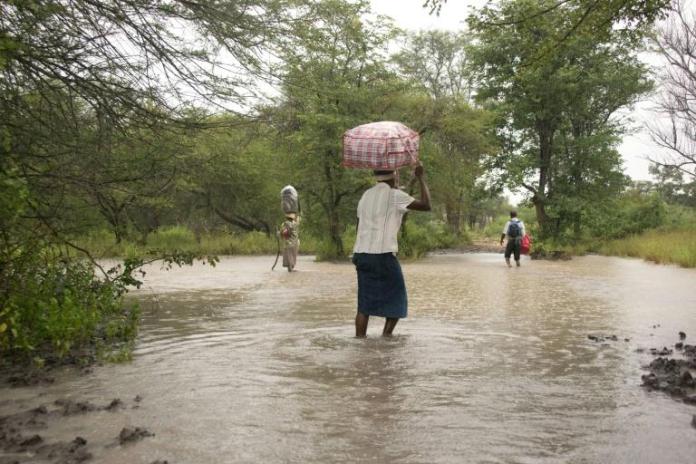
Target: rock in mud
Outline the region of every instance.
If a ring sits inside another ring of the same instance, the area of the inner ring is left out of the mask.
[[[167,460],[158,460],[160,459],[156,460],[149,464],[169,464]]]
[[[671,355],[674,351],[666,347],[662,347],[664,348],[660,350],[655,348],[651,348],[650,350],[651,354],[658,356],[664,356]]]
[[[684,349],[683,348],[683,343],[681,342],[679,342],[675,344],[675,349],[680,350]]]
[[[33,429],[46,427],[46,423],[42,419],[47,418],[48,412],[44,405],[28,411],[21,412],[7,416],[0,417],[0,436],[4,432],[29,428]]]
[[[7,382],[14,388],[32,386],[50,384],[54,383],[55,378],[42,371],[30,372],[12,375],[7,378]]]
[[[32,447],[37,445],[43,442],[43,438],[39,435],[35,434],[19,443],[20,446],[25,447]]]
[[[617,335],[602,335],[588,334],[588,339],[597,342],[614,341],[618,341],[619,339]],[[630,339],[624,339],[627,341]]]
[[[146,429],[138,427],[133,428],[129,427],[124,427],[121,431],[119,435],[119,442],[121,445],[132,442],[138,441],[146,437],[156,436],[151,432]]]
[[[105,407],[105,410],[110,411],[115,411],[119,409],[124,408],[125,406],[122,401],[118,398],[112,400],[109,405]]]
[[[660,385],[659,380],[655,374],[651,373],[646,375],[641,376],[641,378],[643,382],[643,386],[652,389],[659,389]]]
[[[63,442],[59,442],[41,447],[37,450],[37,454],[44,456],[50,459],[54,459],[57,464],[79,464],[92,458],[92,454],[85,449],[87,442],[84,438],[78,436],[72,441],[67,443]]]
[[[683,345],[683,350],[682,355],[678,359],[663,357],[659,357],[653,360],[646,368],[650,370],[649,374],[641,376],[643,382],[642,386],[650,390],[656,390],[661,391],[670,395],[675,399],[680,400],[690,405],[696,405],[696,380],[692,373],[696,366],[696,347],[692,345]],[[659,351],[654,348],[650,350],[654,354],[667,352],[671,355],[672,351],[665,348]],[[692,425],[696,428],[696,415],[692,421]]]
[[[681,331],[678,333],[680,340],[684,340],[686,338],[686,334],[682,331]]]
[[[77,402],[67,399],[60,399],[55,401],[55,404],[62,407],[62,416],[69,416],[94,411],[98,409],[95,405],[87,401],[77,401]]]
[[[35,414],[43,415],[48,414],[48,409],[43,405],[42,405],[35,408],[30,411],[31,412]]]
[[[693,387],[694,385],[694,381],[692,376],[688,370],[685,370],[681,375],[679,378],[678,382],[678,386],[683,387]]]

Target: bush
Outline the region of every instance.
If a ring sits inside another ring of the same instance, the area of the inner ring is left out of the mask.
[[[423,223],[419,223],[413,220],[407,220],[403,225],[399,235],[399,256],[407,258],[419,258],[425,255],[429,251],[453,247],[461,239],[452,234],[442,222],[430,221]]]
[[[656,194],[647,196],[643,195],[628,194],[614,202],[600,205],[588,214],[586,219],[589,236],[614,239],[640,233],[663,225],[667,219],[667,204]]]
[[[137,306],[124,306],[125,283],[119,280],[98,279],[92,265],[86,261],[61,257],[47,257],[37,252],[32,255],[13,260],[3,271],[6,287],[2,297],[2,309],[0,313],[0,351],[16,355],[55,355],[59,358],[86,347],[95,348],[107,353],[113,349],[119,349],[131,343],[136,335],[138,316]]]
[[[663,230],[652,230],[640,235],[636,235],[620,240],[615,240],[604,244],[598,249],[602,254],[620,256],[638,257],[659,263],[673,263],[685,267],[696,267],[696,236],[692,228],[687,229],[667,231]]]
[[[197,246],[196,238],[193,232],[185,226],[170,226],[168,227],[163,227],[148,236],[147,243],[148,246],[154,248],[167,250],[176,249],[191,249]]]

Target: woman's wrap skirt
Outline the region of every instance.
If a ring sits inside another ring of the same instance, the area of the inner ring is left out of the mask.
[[[396,256],[392,253],[375,254],[361,253],[354,253],[352,260],[356,267],[358,280],[358,311],[366,315],[393,318],[406,318],[408,306],[406,289],[401,268]]]

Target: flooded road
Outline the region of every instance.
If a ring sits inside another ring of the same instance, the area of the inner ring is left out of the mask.
[[[696,342],[696,271],[624,259],[589,256],[566,262],[523,261],[522,269],[507,269],[500,254],[445,254],[402,265],[409,294],[409,317],[398,324],[393,340],[380,338],[383,319],[371,318],[367,340],[353,339],[357,281],[352,264],[313,263],[313,257],[300,257],[298,272],[269,271],[274,257],[224,257],[216,268],[200,265],[168,271],[149,268],[144,288],[134,293],[143,310],[143,324],[131,363],[95,367],[92,374],[81,376],[68,373],[49,386],[0,390],[0,415],[67,398],[103,404],[120,397],[127,407],[115,412],[103,411],[63,418],[60,426],[41,432],[48,439],[86,438],[96,463],[149,463],[159,458],[174,463],[628,463],[695,462],[696,430],[690,424],[696,408],[640,387],[642,368],[654,358],[635,349],[675,345],[678,331],[685,331],[687,344]],[[123,426],[144,426],[156,435],[122,447],[114,441]],[[588,339],[588,334],[617,335],[618,341],[598,343]]]

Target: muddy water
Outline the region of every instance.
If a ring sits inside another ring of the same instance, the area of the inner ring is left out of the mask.
[[[696,271],[629,260],[587,256],[567,262],[523,262],[522,269],[506,269],[499,254],[447,254],[403,265],[410,298],[409,318],[398,324],[395,339],[380,338],[381,319],[370,320],[367,341],[352,338],[356,287],[353,266],[346,264],[314,263],[310,257],[301,257],[297,273],[269,270],[273,257],[226,258],[215,268],[199,266],[166,272],[150,268],[145,289],[136,292],[145,316],[132,363],[101,366],[85,377],[67,373],[50,386],[0,390],[0,414],[50,403],[59,397],[105,404],[118,396],[128,407],[115,412],[101,411],[62,419],[61,425],[42,432],[49,439],[86,438],[96,463],[148,463],[161,458],[173,463],[330,463],[635,463],[695,462],[696,430],[689,425],[696,408],[640,388],[641,367],[653,358],[635,349],[674,345],[679,330],[687,332],[687,344],[696,342]],[[157,434],[129,446],[118,446],[114,440],[123,426],[143,426]],[[619,340],[600,343],[589,340],[587,334],[617,335]]]

